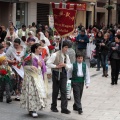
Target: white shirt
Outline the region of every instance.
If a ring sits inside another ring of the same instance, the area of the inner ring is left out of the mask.
[[[56,68],[56,64],[55,66],[54,62],[56,58],[56,55],[58,54],[54,53],[53,53],[49,59],[48,59],[46,63],[49,68]],[[65,69],[67,70],[71,69],[72,65],[70,62],[69,56],[67,54],[66,57],[66,65]],[[64,62],[65,57],[62,52],[61,56],[63,59]]]
[[[85,85],[88,86],[89,86],[90,80],[89,70],[87,64],[86,66],[86,72]],[[79,77],[83,77],[84,75],[83,74],[82,67],[82,63],[77,63],[78,65],[78,69],[77,76]],[[72,69],[73,71],[73,67],[72,65]],[[72,75],[72,70],[71,73]]]
[[[78,69],[77,76],[79,77],[83,77],[84,75],[83,74],[82,67],[82,63],[77,63],[78,65]]]
[[[22,30],[22,36],[26,36],[25,33],[26,32]]]

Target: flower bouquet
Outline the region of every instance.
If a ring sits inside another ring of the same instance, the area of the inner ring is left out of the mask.
[[[7,65],[6,68],[0,68],[0,85],[1,83],[1,82],[6,81],[4,82],[8,82],[11,87],[12,85],[11,86],[10,74],[11,76],[10,70],[7,69]]]
[[[7,70],[5,69],[0,69],[0,74],[1,76],[5,76],[7,74]]]
[[[29,54],[27,53],[23,56],[22,60],[22,64],[25,65],[31,65],[32,63],[32,56],[30,52]]]
[[[55,46],[51,45],[49,46],[48,47],[51,54],[55,48]]]

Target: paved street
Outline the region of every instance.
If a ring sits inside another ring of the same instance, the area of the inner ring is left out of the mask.
[[[50,96],[48,100],[48,106],[45,110],[41,112],[40,110],[39,115],[40,116],[36,119],[39,120],[120,120],[120,82],[119,80],[118,85],[111,86],[110,81],[110,69],[109,72],[109,77],[107,78],[100,77],[102,76],[102,68],[101,71],[98,72],[97,73],[95,68],[90,68],[91,82],[89,89],[84,88],[83,100],[82,98],[83,108],[83,113],[82,115],[78,115],[78,113],[73,111],[72,108],[73,102],[73,98],[72,96],[72,100],[69,101],[68,105],[68,109],[72,110],[70,115],[61,114],[59,111],[59,113],[53,113],[50,111],[51,95],[51,91],[52,85],[50,81],[49,85],[49,88]],[[27,111],[20,108],[18,102],[13,101],[12,104],[0,103],[0,120],[34,120],[28,114],[27,116]],[[60,102],[60,101],[58,101],[58,108],[60,112]]]

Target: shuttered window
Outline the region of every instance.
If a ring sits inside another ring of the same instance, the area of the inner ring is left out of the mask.
[[[38,3],[37,6],[37,23],[44,25],[48,25],[48,21],[49,9],[49,4],[44,4]]]

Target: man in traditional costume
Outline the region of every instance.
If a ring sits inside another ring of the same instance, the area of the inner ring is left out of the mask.
[[[58,112],[57,105],[57,99],[59,91],[60,89],[61,95],[61,113],[69,114],[70,112],[67,108],[67,103],[68,105],[66,92],[67,76],[67,70],[70,69],[71,69],[71,65],[69,57],[66,53],[68,48],[68,44],[69,45],[67,41],[63,41],[63,44],[60,46],[62,46],[61,50],[58,51],[52,54],[50,58],[48,59],[47,64],[48,67],[52,68],[52,74],[53,86],[52,99],[51,110],[54,112]]]

